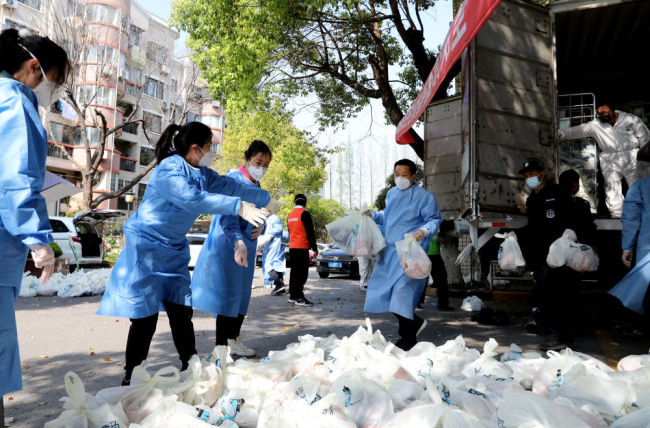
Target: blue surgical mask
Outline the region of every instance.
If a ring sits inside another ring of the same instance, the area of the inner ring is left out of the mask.
[[[525,180],[526,185],[532,190],[533,190],[537,189],[540,185],[541,184],[541,180],[539,179],[539,175],[531,177],[530,177]]]

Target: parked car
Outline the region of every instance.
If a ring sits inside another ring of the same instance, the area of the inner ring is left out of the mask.
[[[111,210],[99,210],[78,214],[75,218],[54,216],[50,217],[50,224],[53,230],[52,234],[54,241],[58,244],[62,251],[62,257],[69,258],[71,269],[75,267],[77,258],[80,265],[90,265],[103,263],[103,240],[101,234],[97,231],[96,226],[100,223],[110,218],[125,216],[124,212]]]
[[[207,233],[191,233],[186,235],[189,242],[190,252],[191,258],[188,266],[191,270],[194,268],[202,247],[208,235]]]
[[[326,249],[319,253],[316,266],[319,277],[326,278],[331,274],[337,274],[346,275],[358,279],[359,277],[359,266],[357,258],[346,253],[335,244],[331,244]]]

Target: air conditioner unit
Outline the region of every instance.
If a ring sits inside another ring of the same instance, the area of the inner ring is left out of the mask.
[[[165,65],[162,65],[161,68],[161,73],[163,74],[167,74],[167,76],[170,72],[170,70],[169,66]]]
[[[9,8],[15,9],[16,7],[16,0],[2,0],[1,4],[3,5],[1,6],[6,6]]]

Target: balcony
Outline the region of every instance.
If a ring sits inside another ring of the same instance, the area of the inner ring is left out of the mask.
[[[137,163],[136,160],[131,159],[123,157],[120,157],[120,170],[132,172],[135,172]]]

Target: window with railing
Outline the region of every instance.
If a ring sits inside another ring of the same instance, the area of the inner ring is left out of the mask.
[[[153,113],[144,111],[143,115],[143,119],[147,130],[154,133],[160,134],[162,130],[162,117]]]
[[[127,123],[122,129],[123,132],[136,135],[137,133],[138,128],[138,124],[136,123]]]
[[[125,92],[130,95],[134,97],[139,97],[142,91],[142,88],[130,83],[126,83],[125,86]]]
[[[117,50],[110,46],[105,45],[101,44],[94,44],[87,46],[86,58],[86,62],[92,63],[109,64],[113,65],[116,60]]]
[[[150,77],[147,77],[144,87],[144,93],[154,98],[160,99],[164,99],[164,83]]]
[[[154,150],[150,148],[145,147],[141,147],[139,163],[144,166],[148,165],[154,160],[155,154]]]
[[[136,161],[122,157],[120,159],[120,170],[128,171],[131,172],[135,172],[136,166]]]
[[[85,3],[81,0],[67,0],[67,5],[66,14],[69,16],[75,16],[79,18],[83,19],[85,12]]]
[[[80,103],[85,105],[89,104],[112,105],[115,103],[116,95],[116,89],[110,87],[98,85],[80,85],[77,89],[76,99]]]
[[[40,10],[41,6],[41,0],[17,0],[18,2],[35,9]]]
[[[110,24],[116,26],[120,25],[120,11],[114,7],[104,4],[97,4],[93,3],[86,6],[86,20],[92,22],[98,22]]]
[[[219,129],[221,124],[221,117],[216,115],[201,115],[198,120],[211,128],[214,128]]]
[[[67,125],[55,122],[50,122],[48,129],[48,139],[55,142],[60,143],[71,145],[82,145],[83,143],[81,136],[81,130],[79,127]]]
[[[154,42],[147,42],[146,57],[147,59],[158,64],[166,64],[168,55],[167,49],[160,45]]]
[[[70,157],[73,153],[73,149],[69,147],[66,147],[50,143],[48,143],[47,156],[52,157],[64,159],[68,159],[69,158],[65,155],[66,151]]]
[[[135,46],[135,47],[139,47],[141,46],[141,42],[142,34],[144,30],[132,24],[130,25],[129,34],[129,49]]]

